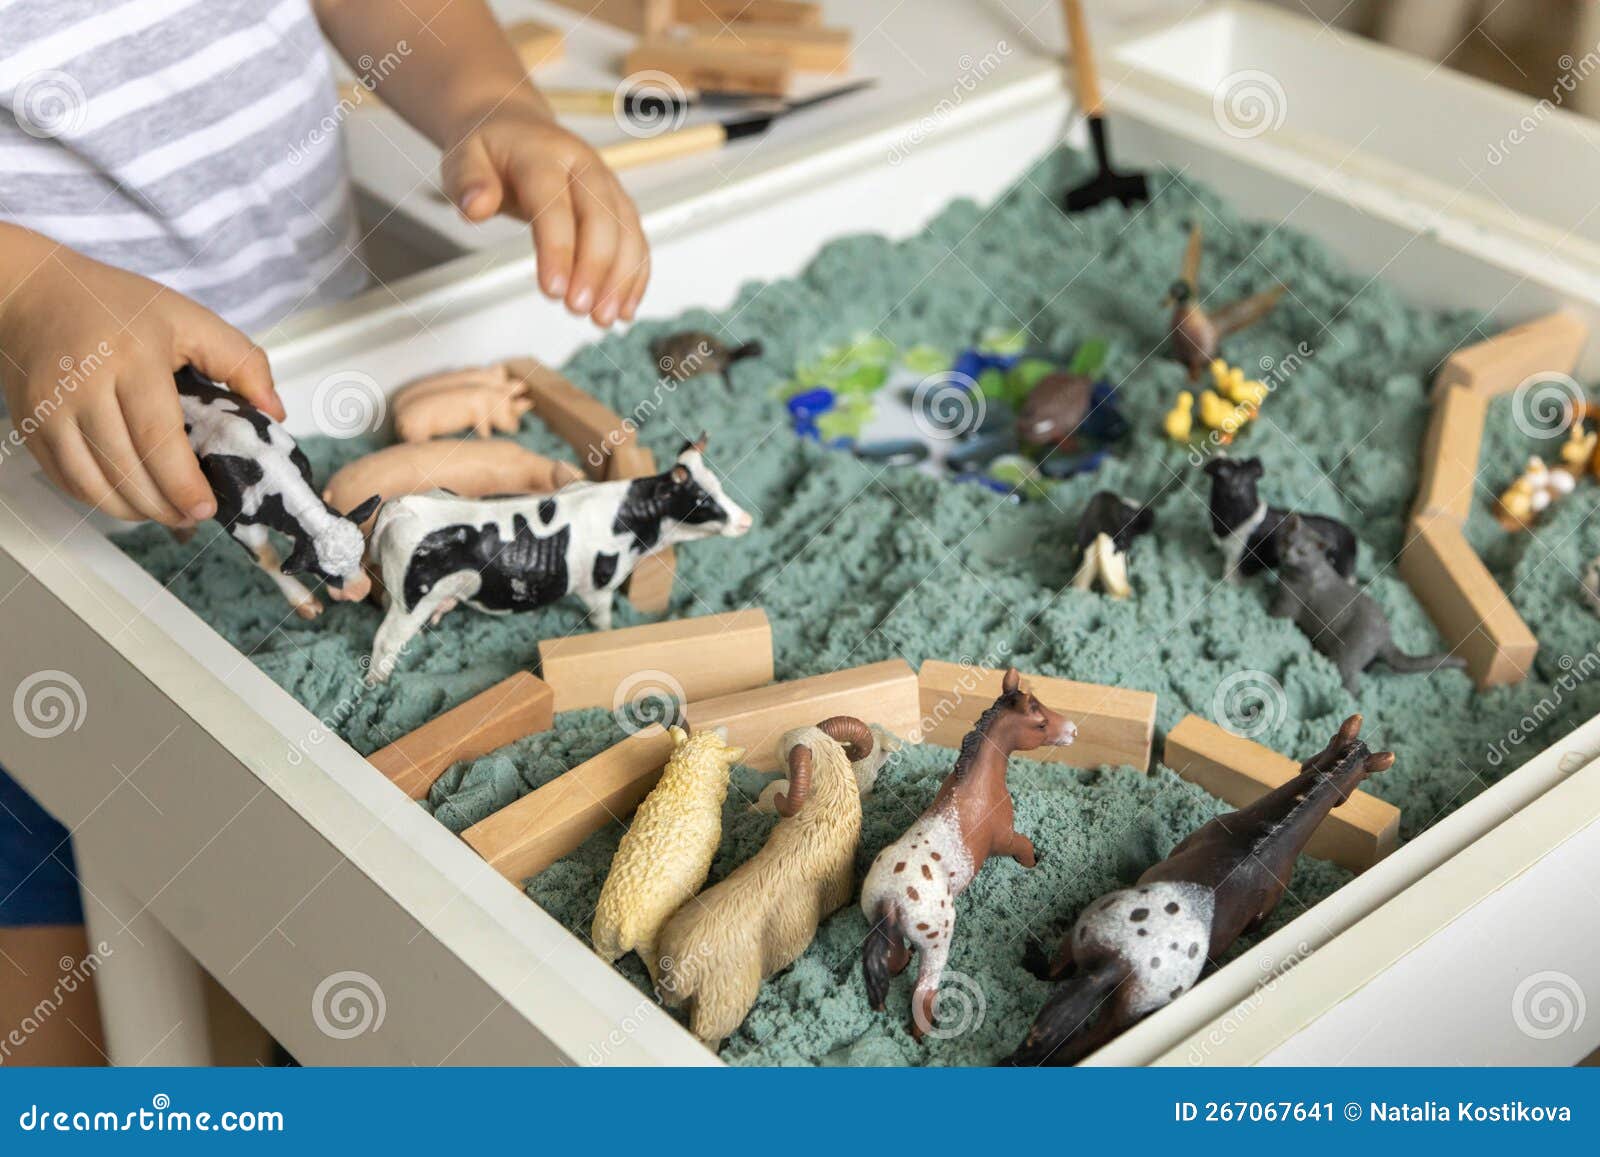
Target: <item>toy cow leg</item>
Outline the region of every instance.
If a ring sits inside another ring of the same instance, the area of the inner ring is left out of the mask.
[[[271,544],[266,527],[259,524],[235,524],[229,528],[230,535],[250,552],[259,566],[273,581],[301,619],[314,620],[323,610],[322,604],[307,587],[292,576],[283,574],[281,558]]]
[[[391,591],[385,616],[374,638],[370,670],[365,678],[369,686],[387,681],[407,645],[427,625],[437,624],[442,615],[477,592],[480,583],[479,576],[471,572],[459,572],[441,579],[409,609],[404,606],[403,585]]]

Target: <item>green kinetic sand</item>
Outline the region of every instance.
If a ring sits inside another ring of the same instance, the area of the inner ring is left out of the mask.
[[[1164,174],[1155,201],[1133,213],[1111,203],[1066,220],[1053,204],[1059,191],[1087,175],[1082,158],[1060,153],[990,208],[958,201],[907,242],[862,235],[828,245],[799,279],[746,286],[730,310],[643,324],[580,352],[565,371],[622,414],[658,389],[649,341],[686,326],[764,342],[765,354],[733,368],[734,391],[708,376],[673,390],[640,433],[660,459],[708,427],[711,462],[759,524],[748,537],[682,547],[672,613],[682,617],[762,605],[772,620],[780,680],[891,658],[965,660],[1158,693],[1160,733],[1189,713],[1239,719],[1252,688],[1265,688],[1256,739],[1299,758],[1319,750],[1347,714],[1363,712],[1366,739],[1397,752],[1397,765],[1366,788],[1402,808],[1404,838],[1413,837],[1600,709],[1600,679],[1589,680],[1597,622],[1579,601],[1576,574],[1600,546],[1592,482],[1558,505],[1534,533],[1511,537],[1495,527],[1486,504],[1531,452],[1502,401],[1492,408],[1471,535],[1542,644],[1534,678],[1478,695],[1465,674],[1367,675],[1358,702],[1291,623],[1266,617],[1271,579],[1219,584],[1219,555],[1208,534],[1205,479],[1162,431],[1162,417],[1186,382],[1181,367],[1157,354],[1168,318],[1161,301],[1179,266],[1191,218],[1207,225],[1205,284],[1224,302],[1285,278],[1294,289],[1271,319],[1230,341],[1225,355],[1256,377],[1304,343],[1309,350],[1233,449],[1265,460],[1264,496],[1276,503],[1344,518],[1361,537],[1360,578],[1391,617],[1398,643],[1415,653],[1439,649],[1437,634],[1393,565],[1414,488],[1432,370],[1450,350],[1498,328],[1479,317],[1419,311],[1289,227],[1241,220],[1211,193]],[[987,1064],[1018,1044],[1049,989],[1020,966],[1029,937],[1051,945],[1089,899],[1128,882],[1224,806],[1164,769],[1076,771],[1017,758],[1010,765],[1018,829],[1034,839],[1041,861],[1033,871],[994,859],[960,900],[940,1038],[918,1046],[907,1033],[910,973],[894,982],[886,1014],[868,1010],[858,964],[866,923],[854,904],[831,917],[800,961],[772,980],[721,1055],[735,1064]],[[943,482],[908,468],[876,468],[793,436],[779,395],[798,367],[864,333],[948,353],[993,332],[1023,329],[1036,352],[1064,359],[1088,338],[1110,338],[1106,366],[1135,430],[1117,460],[1019,507],[980,487]],[[365,690],[362,663],[380,615],[370,606],[336,605],[312,624],[295,620],[268,580],[213,529],[182,546],[151,526],[122,539],[131,555],[315,714],[365,754],[534,660],[538,640],[585,629],[576,602],[510,618],[458,610],[414,643],[388,685]],[[563,714],[556,729],[446,773],[424,805],[451,830],[463,829],[620,738],[620,726],[607,712]],[[1132,551],[1133,600],[1070,591],[1075,518],[1090,494],[1104,486],[1141,499],[1160,493],[1156,532]],[[927,805],[954,754],[926,747],[899,755],[867,802],[859,871]],[[583,938],[620,830],[615,825],[527,884],[528,895]],[[774,820],[747,810],[764,778],[738,770],[713,880],[754,853]],[[1350,879],[1336,867],[1303,858],[1272,928],[1296,917]],[[318,478],[374,444],[308,439]],[[539,451],[562,452],[560,442],[530,421],[517,438]],[[644,988],[644,969],[630,956],[622,970]],[[622,602],[618,626],[642,621]]]

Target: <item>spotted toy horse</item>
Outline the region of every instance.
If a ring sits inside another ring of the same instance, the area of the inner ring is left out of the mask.
[[[953,935],[955,898],[969,885],[990,855],[1006,854],[1028,869],[1035,865],[1032,841],[1015,831],[1013,804],[1005,781],[1009,754],[1048,745],[1065,746],[1076,738],[1076,725],[1043,706],[1032,694],[1021,689],[1017,670],[1005,672],[1002,693],[963,739],[958,760],[930,806],[897,841],[880,852],[869,871],[862,890],[861,907],[873,926],[866,941],[863,965],[871,1007],[882,1011],[890,977],[903,971],[911,961],[907,938],[920,954],[919,972],[912,999],[912,1035],[919,1040],[934,1024],[934,1006]]]
[[[1199,980],[1209,961],[1217,961],[1240,936],[1260,927],[1284,896],[1296,861],[1327,814],[1348,798],[1365,777],[1392,766],[1393,753],[1374,753],[1359,738],[1361,715],[1349,716],[1324,750],[1303,763],[1298,775],[1245,808],[1216,817],[1186,838],[1163,860],[1145,872],[1135,886],[1108,894],[1084,909],[1049,966],[1048,980],[1068,976],[1045,1003],[1022,1046],[1005,1063],[1016,1065],[1071,1065],[1128,1027],[1182,995]]]

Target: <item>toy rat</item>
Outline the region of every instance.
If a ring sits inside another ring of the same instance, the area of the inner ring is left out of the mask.
[[[310,464],[288,431],[253,405],[186,366],[174,375],[188,439],[218,503],[215,517],[276,584],[301,618],[312,619],[322,612],[322,604],[295,575],[308,574],[322,580],[330,597],[338,601],[359,601],[368,595],[372,583],[361,566],[366,544],[361,527],[382,501],[375,493],[343,514],[323,501],[312,486]],[[279,532],[293,542],[289,557],[281,561],[268,532]]]
[[[729,386],[728,370],[736,362],[761,355],[764,349],[759,341],[753,341],[730,347],[712,335],[702,331],[684,331],[657,339],[649,347],[661,373],[680,382],[703,374],[720,373]]]
[[[912,957],[906,939],[921,953],[919,972],[912,998],[912,1035],[919,1040],[934,1026],[935,1002],[953,936],[956,901],[991,855],[1007,855],[1027,869],[1036,863],[1032,841],[1015,831],[1013,803],[1006,782],[1007,760],[1013,751],[1072,744],[1078,730],[1072,722],[1047,708],[1021,686],[1018,671],[1009,668],[1003,677],[1002,692],[963,740],[954,768],[942,783],[931,805],[898,840],[880,851],[863,883],[860,904],[871,926],[864,946],[863,967],[871,1007],[882,1011],[891,977],[904,970]]]
[[[1361,715],[1351,715],[1321,752],[1302,764],[1299,774],[1243,809],[1211,819],[1140,876],[1137,884],[1100,898],[1085,908],[1049,965],[1046,979],[1065,978],[1038,1014],[1022,1046],[1006,1061],[1012,1065],[1070,1065],[1189,990],[1240,936],[1258,929],[1285,895],[1297,859],[1328,812],[1348,799],[1365,777],[1393,766],[1392,752],[1373,753],[1359,738]]]
[[[1381,660],[1393,671],[1406,673],[1427,672],[1442,668],[1463,669],[1465,658],[1455,655],[1412,656],[1400,650],[1392,641],[1389,625],[1379,605],[1327,562],[1327,545],[1299,515],[1290,515],[1283,525],[1277,592],[1269,612],[1275,617],[1291,617],[1317,649],[1334,660],[1346,688],[1352,696],[1359,694],[1360,673],[1376,661]]]

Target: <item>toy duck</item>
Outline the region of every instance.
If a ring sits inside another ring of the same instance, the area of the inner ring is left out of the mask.
[[[1174,441],[1185,442],[1190,438],[1193,426],[1193,417],[1194,395],[1186,390],[1179,393],[1176,404],[1164,417],[1164,428],[1168,437]]]
[[[1206,390],[1199,397],[1199,414],[1202,422],[1211,429],[1233,434],[1248,423],[1255,414],[1251,406],[1231,404],[1214,391]]]
[[[1170,286],[1167,302],[1172,308],[1170,327],[1173,355],[1188,369],[1190,380],[1195,382],[1216,357],[1221,340],[1259,321],[1272,311],[1287,288],[1280,284],[1268,290],[1228,304],[1213,312],[1207,312],[1199,302],[1197,285],[1202,253],[1201,229],[1192,224],[1180,278]]]
[[[1575,420],[1569,430],[1567,439],[1560,449],[1560,456],[1564,466],[1575,477],[1580,476],[1588,470],[1593,459],[1597,443],[1600,443],[1600,432],[1585,431],[1583,419]]]

